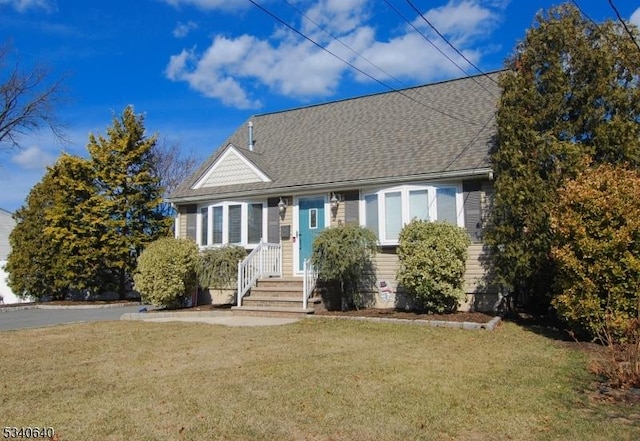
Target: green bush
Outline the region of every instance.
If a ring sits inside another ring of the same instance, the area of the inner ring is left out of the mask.
[[[141,295],[142,300],[155,306],[173,308],[183,305],[185,300],[194,293],[197,286],[196,267],[198,260],[198,247],[192,240],[186,239],[162,238],[153,242],[143,251],[138,260],[137,270],[134,274],[134,280],[135,288]]]
[[[625,334],[630,320],[638,317],[638,306],[640,291],[640,172],[615,166],[603,165],[585,171],[574,180],[568,181],[559,192],[559,199],[552,212],[552,226],[554,238],[551,254],[558,272],[552,304],[560,316],[566,320],[575,331],[586,331],[590,336],[599,338],[603,332],[609,333],[616,339]]]
[[[398,250],[399,264],[397,271],[397,278],[399,285],[405,289],[414,309],[434,313],[452,312],[456,310],[460,302],[465,300],[464,279],[468,249],[470,242],[468,235],[464,229],[448,223],[440,222],[431,222],[415,219],[405,226],[400,233]]]
[[[225,289],[236,288],[237,280],[238,263],[245,258],[247,254],[246,250],[242,247],[234,245],[229,245],[218,248],[212,248],[206,249],[200,253],[197,268],[197,272],[199,285],[203,288]]]
[[[318,272],[318,280],[333,289],[337,290],[340,297],[340,310],[367,307],[372,299],[371,293],[375,290],[375,271],[372,259],[378,248],[378,242],[374,233],[367,228],[352,224],[331,227],[324,230],[314,239],[311,260]],[[331,309],[338,309],[331,306],[327,305]]]

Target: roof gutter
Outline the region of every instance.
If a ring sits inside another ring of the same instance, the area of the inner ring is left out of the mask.
[[[414,175],[393,177],[385,177],[325,183],[310,184],[306,184],[239,191],[212,194],[172,197],[165,199],[169,202],[175,203],[208,201],[214,199],[227,199],[260,195],[264,197],[280,196],[285,194],[300,193],[308,193],[326,190],[333,190],[338,189],[342,190],[357,189],[364,187],[376,186],[388,184],[397,184],[415,181],[432,181],[450,179],[467,179],[480,177],[493,178],[493,169],[488,167],[465,170],[447,171]],[[215,192],[215,187],[210,188]]]

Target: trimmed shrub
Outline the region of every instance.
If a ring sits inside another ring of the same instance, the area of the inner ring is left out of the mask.
[[[224,289],[236,288],[237,280],[238,263],[247,256],[246,250],[242,247],[234,245],[228,245],[218,248],[210,248],[206,249],[201,252],[198,260],[197,271],[199,285],[203,288]]]
[[[468,249],[470,242],[469,236],[463,228],[444,222],[431,222],[415,219],[408,224],[404,226],[400,233],[398,250],[399,264],[396,276],[399,283],[406,291],[414,309],[432,313],[452,312],[456,310],[460,302],[465,300],[464,279]]]
[[[557,269],[554,299],[552,303],[559,315],[566,320],[575,332],[586,332],[589,336],[603,340],[602,335],[607,333],[615,342],[627,334],[630,320],[638,317],[638,305],[640,298],[640,172],[616,166],[604,165],[585,171],[574,180],[569,181],[560,189],[558,202],[552,211],[552,227],[554,238],[551,254]]]
[[[340,297],[340,309],[344,310],[369,306],[375,286],[375,269],[372,259],[378,248],[378,242],[374,233],[369,229],[353,224],[348,224],[331,227],[324,230],[314,239],[311,260],[318,272],[318,280],[333,289],[337,290]],[[338,309],[330,305],[327,305],[328,309]]]
[[[156,306],[170,308],[175,308],[183,305],[185,300],[194,293],[197,286],[196,269],[198,258],[198,247],[191,239],[161,238],[149,244],[139,257],[134,279],[135,288],[141,295],[142,300]]]

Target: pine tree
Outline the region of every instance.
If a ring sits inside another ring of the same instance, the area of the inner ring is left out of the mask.
[[[90,135],[88,148],[93,166],[97,194],[95,205],[96,212],[101,214],[100,223],[102,227],[101,244],[106,266],[111,272],[121,299],[125,297],[132,272],[135,268],[138,257],[146,244],[167,233],[171,220],[162,215],[158,208],[162,201],[163,190],[158,177],[153,170],[153,159],[152,150],[156,142],[156,136],[145,137],[144,116],[135,114],[133,109],[130,105],[123,112],[120,118],[114,116],[111,127],[107,128],[107,137]]]
[[[62,299],[74,288],[83,288],[82,275],[91,275],[78,262],[81,254],[85,254],[92,249],[86,247],[75,232],[81,224],[73,211],[80,211],[84,202],[91,194],[78,188],[90,184],[91,179],[87,179],[87,162],[80,158],[63,155],[53,166],[48,169],[43,179],[32,188],[26,200],[26,204],[14,213],[17,224],[10,234],[11,252],[8,258],[7,267],[9,285],[15,293],[39,299],[50,297],[54,299]],[[84,178],[81,182],[77,181],[80,169]]]
[[[495,270],[499,280],[533,301],[534,305],[545,306],[549,304],[555,272],[550,256],[551,243],[550,212],[557,199],[557,190],[567,179],[573,178],[589,164],[610,163],[628,163],[632,168],[640,165],[640,90],[637,85],[640,72],[640,52],[628,35],[620,31],[619,24],[609,21],[597,25],[584,18],[576,8],[567,4],[540,14],[508,63],[509,70],[501,78],[503,93],[497,117],[498,132],[497,147],[492,155],[495,178],[495,199],[487,241],[493,250]]]
[[[91,161],[75,156],[63,154],[51,170],[51,177],[57,189],[51,200],[51,204],[42,213],[46,223],[43,233],[51,243],[56,245],[56,260],[62,268],[57,274],[58,282],[68,289],[87,291],[91,294],[96,294],[107,289],[104,278],[108,253],[102,242],[106,230],[102,222],[97,190]]]

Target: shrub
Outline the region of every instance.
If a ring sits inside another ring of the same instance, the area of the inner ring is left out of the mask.
[[[378,242],[374,233],[367,228],[352,224],[331,227],[324,230],[314,239],[311,260],[318,272],[318,280],[338,290],[341,300],[340,308],[343,310],[355,308],[357,309],[368,306],[375,282],[375,271],[372,259],[378,249]]]
[[[205,288],[223,289],[236,288],[237,280],[238,263],[245,258],[247,254],[246,250],[242,247],[234,245],[228,245],[218,248],[210,248],[201,252],[198,262],[197,269],[198,280],[200,287]]]
[[[162,238],[153,242],[143,251],[138,260],[137,270],[134,275],[135,288],[141,295],[142,300],[156,306],[171,308],[179,307],[184,303],[185,299],[192,295],[197,286],[196,269],[198,258],[198,247],[192,240],[186,239]]]
[[[464,284],[464,276],[466,265],[467,252],[470,242],[468,235],[464,229],[448,223],[440,222],[431,222],[415,219],[408,224],[404,226],[400,233],[398,250],[399,264],[397,271],[397,279],[399,283],[405,290],[415,309],[423,311],[436,313],[451,312],[457,309],[459,303],[465,299]]]
[[[552,302],[560,317],[564,318],[575,331],[585,331],[591,337],[598,337],[604,333],[610,334],[614,341],[622,338],[629,326],[629,320],[638,317],[638,307],[640,288],[640,197],[640,172],[619,167],[603,165],[586,171],[573,180],[569,181],[560,189],[558,202],[552,211],[552,226],[554,238],[551,254],[557,268],[557,275],[554,298]]]

